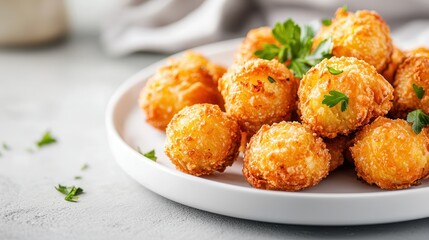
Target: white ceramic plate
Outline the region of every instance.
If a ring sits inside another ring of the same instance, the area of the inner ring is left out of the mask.
[[[129,175],[148,189],[169,199],[198,209],[229,216],[246,219],[278,223],[310,225],[352,225],[384,223],[402,221],[429,217],[429,181],[411,189],[395,191],[384,191],[361,182],[357,179],[353,169],[338,169],[315,187],[299,192],[285,192],[254,189],[248,185],[241,173],[242,163],[241,158],[223,173],[204,178],[191,176],[177,171],[163,152],[165,133],[155,129],[145,123],[144,117],[137,104],[138,95],[145,82],[165,61],[161,61],[141,71],[129,79],[116,91],[109,104],[106,117],[108,134],[110,145],[118,163]],[[232,54],[241,40],[231,40],[194,49],[216,62],[228,66],[232,60]],[[145,152],[155,148],[159,161],[154,162],[143,157],[136,151],[136,147],[140,147]]]

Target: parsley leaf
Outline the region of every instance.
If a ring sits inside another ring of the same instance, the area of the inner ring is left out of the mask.
[[[146,153],[143,153],[139,147],[137,147],[137,151],[142,155],[147,158],[155,162],[156,162],[157,158],[156,154],[155,156],[155,151],[154,149]]]
[[[273,59],[277,56],[279,55],[280,48],[276,45],[274,44],[265,44],[267,43],[263,44],[263,50],[256,50],[254,54],[260,58],[268,60],[272,60]]]
[[[43,146],[51,144],[56,142],[57,140],[50,135],[52,134],[48,131],[46,131],[42,138],[36,143],[39,148],[43,147]]]
[[[337,75],[343,73],[343,70],[338,70],[332,67],[328,66],[327,67],[328,71],[333,75]]]
[[[424,127],[429,125],[429,116],[426,114],[420,109],[408,113],[407,118],[407,122],[412,123],[412,130],[418,134],[421,132]]]
[[[275,83],[276,82],[275,79],[270,76],[268,76],[268,81],[271,83]]]
[[[66,195],[68,194],[68,192],[67,187],[60,184],[57,186],[59,187],[55,187],[56,190]]]
[[[83,189],[79,187],[71,186],[72,187],[64,186],[59,184],[57,188],[56,186],[55,188],[57,191],[66,195],[64,199],[67,201],[74,202],[75,202],[79,199],[78,198],[77,196],[83,193]]]
[[[81,167],[81,171],[83,171],[89,168],[89,165],[85,163],[85,165],[84,163]]]
[[[328,92],[331,95],[325,95],[324,97],[324,101],[323,99],[322,104],[324,104],[330,107],[331,108],[338,104],[340,101],[341,103],[341,111],[343,112],[347,109],[348,105],[348,101],[349,99],[346,95],[342,93],[337,91],[332,90]]]
[[[349,5],[345,4],[342,6],[342,10],[346,12],[348,11],[348,6]]]
[[[282,23],[277,23],[272,30],[272,34],[279,44],[279,46],[275,44],[263,44],[263,49],[255,51],[254,54],[258,57],[263,59],[270,60],[276,57],[281,63],[288,62],[287,67],[292,70],[296,77],[300,78],[313,66],[317,64],[325,58],[330,58],[331,56],[333,44],[331,38],[327,38],[320,43],[314,52],[311,52],[315,31],[309,26],[305,26],[303,29],[291,19],[289,19]]]
[[[414,92],[415,92],[418,99],[421,100],[423,97],[425,93],[425,89],[424,91],[423,87],[419,87],[419,86],[413,83],[412,87],[413,87]]]
[[[74,179],[77,180],[81,180],[83,178],[80,176],[75,176]]]
[[[330,19],[322,19],[321,22],[324,26],[330,26],[332,22],[332,20]]]

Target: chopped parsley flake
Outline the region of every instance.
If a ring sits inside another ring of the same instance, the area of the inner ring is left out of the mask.
[[[43,147],[43,146],[51,144],[57,142],[57,140],[53,137],[52,136],[50,132],[48,131],[46,131],[42,138],[36,143],[39,148]]]
[[[424,91],[423,87],[419,87],[419,86],[413,83],[413,85],[412,86],[415,93],[418,99],[421,100],[423,97],[425,93],[425,89]]]

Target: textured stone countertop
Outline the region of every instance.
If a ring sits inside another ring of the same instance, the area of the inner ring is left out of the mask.
[[[143,53],[121,58],[110,58],[101,51],[96,37],[86,36],[76,36],[63,43],[54,46],[30,50],[0,50],[0,144],[5,143],[11,148],[7,151],[0,146],[0,239],[194,239],[358,239],[426,239],[429,234],[429,219],[382,225],[350,227],[311,227],[273,224],[242,220],[208,213],[179,204],[152,193],[128,177],[115,162],[107,143],[104,121],[105,108],[111,94],[128,77],[147,65],[164,57],[163,55]],[[74,184],[83,188],[85,192],[76,203],[67,202],[53,187],[58,184]],[[58,139],[57,143],[38,150],[34,144],[47,129]],[[89,164],[87,170],[81,171],[82,164]],[[75,180],[74,176],[81,176],[82,180]]]

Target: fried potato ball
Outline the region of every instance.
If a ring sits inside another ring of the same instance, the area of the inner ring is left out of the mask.
[[[393,49],[393,45],[391,40],[389,27],[383,19],[376,12],[364,10],[351,13],[341,8],[336,11],[336,16],[332,21],[331,25],[322,27],[319,33],[315,36],[313,44],[313,49],[317,47],[320,43],[320,42],[329,37],[332,37],[333,45],[332,55],[339,57],[344,56],[354,57],[365,61],[374,66],[380,74],[386,67],[390,60]]]
[[[217,105],[207,104],[195,104],[195,105],[184,108],[176,114],[168,125],[166,132],[165,152],[177,169],[183,172],[196,176],[212,174],[217,171],[222,173],[228,165],[230,167],[239,154],[238,149],[240,145],[241,132],[237,123],[234,119],[227,116]]]
[[[263,49],[263,44],[267,43],[270,44],[277,44],[277,42],[272,34],[271,27],[261,27],[254,29],[250,30],[245,38],[239,47],[236,51],[234,55],[234,63],[240,64],[245,62],[248,60],[258,58],[253,53],[257,50]]]
[[[165,66],[160,68],[148,81],[140,93],[139,102],[140,107],[146,115],[146,121],[153,126],[159,129],[164,130],[174,115],[183,108],[198,103],[209,103],[223,105],[223,101],[222,97],[217,89],[218,80],[226,70],[222,67],[212,63],[204,57],[189,50],[181,59],[173,59]]]
[[[298,92],[299,102],[299,108],[301,115],[302,122],[307,125],[314,131],[324,137],[333,138],[340,134],[347,135],[379,116],[385,115],[390,109],[392,105],[393,95],[393,87],[379,74],[378,74],[374,67],[363,61],[352,57],[333,57],[324,60],[306,73],[301,81]],[[325,97],[330,95],[332,91],[336,91],[346,95],[348,103],[347,108],[343,111],[340,102],[332,107],[322,103]],[[334,74],[327,69],[329,67],[342,72]]]
[[[292,112],[295,108],[296,102],[297,81],[290,70],[276,60],[252,59],[243,64],[232,66],[223,76],[219,81],[219,89],[225,101],[225,109],[227,113],[237,119],[242,130],[247,133],[249,138],[264,124],[270,124],[284,120],[289,120]]]
[[[395,75],[397,70],[398,66],[404,61],[405,55],[399,48],[395,47],[394,47],[390,62],[387,67],[382,73],[383,77],[392,84],[393,84]]]
[[[429,57],[421,56],[412,56],[405,59],[405,60],[399,67],[396,74],[394,84],[394,107],[392,115],[401,118],[406,118],[406,116],[411,110],[420,109],[427,114],[429,114]],[[423,89],[424,93],[419,100],[415,87]]]
[[[416,134],[405,120],[399,119],[394,120],[382,117],[379,117],[372,123],[364,127],[356,136],[354,145],[350,149],[354,160],[356,171],[358,176],[370,184],[374,184],[383,189],[400,189],[407,188],[413,185],[418,184],[419,180],[427,175],[429,168],[429,147],[428,143],[429,137],[427,129],[422,131],[420,134]]]
[[[347,144],[349,140],[349,138],[345,136],[338,136],[335,138],[331,139],[327,138],[323,139],[329,152],[331,156],[329,171],[333,171],[340,166],[343,165],[344,161],[345,158],[344,153],[347,147]]]
[[[296,122],[281,122],[276,123],[271,126],[265,125],[251,138],[244,155],[243,174],[248,182],[254,187],[264,189],[291,191],[296,191],[316,185],[329,174],[329,167],[330,155],[323,140],[307,128]]]

